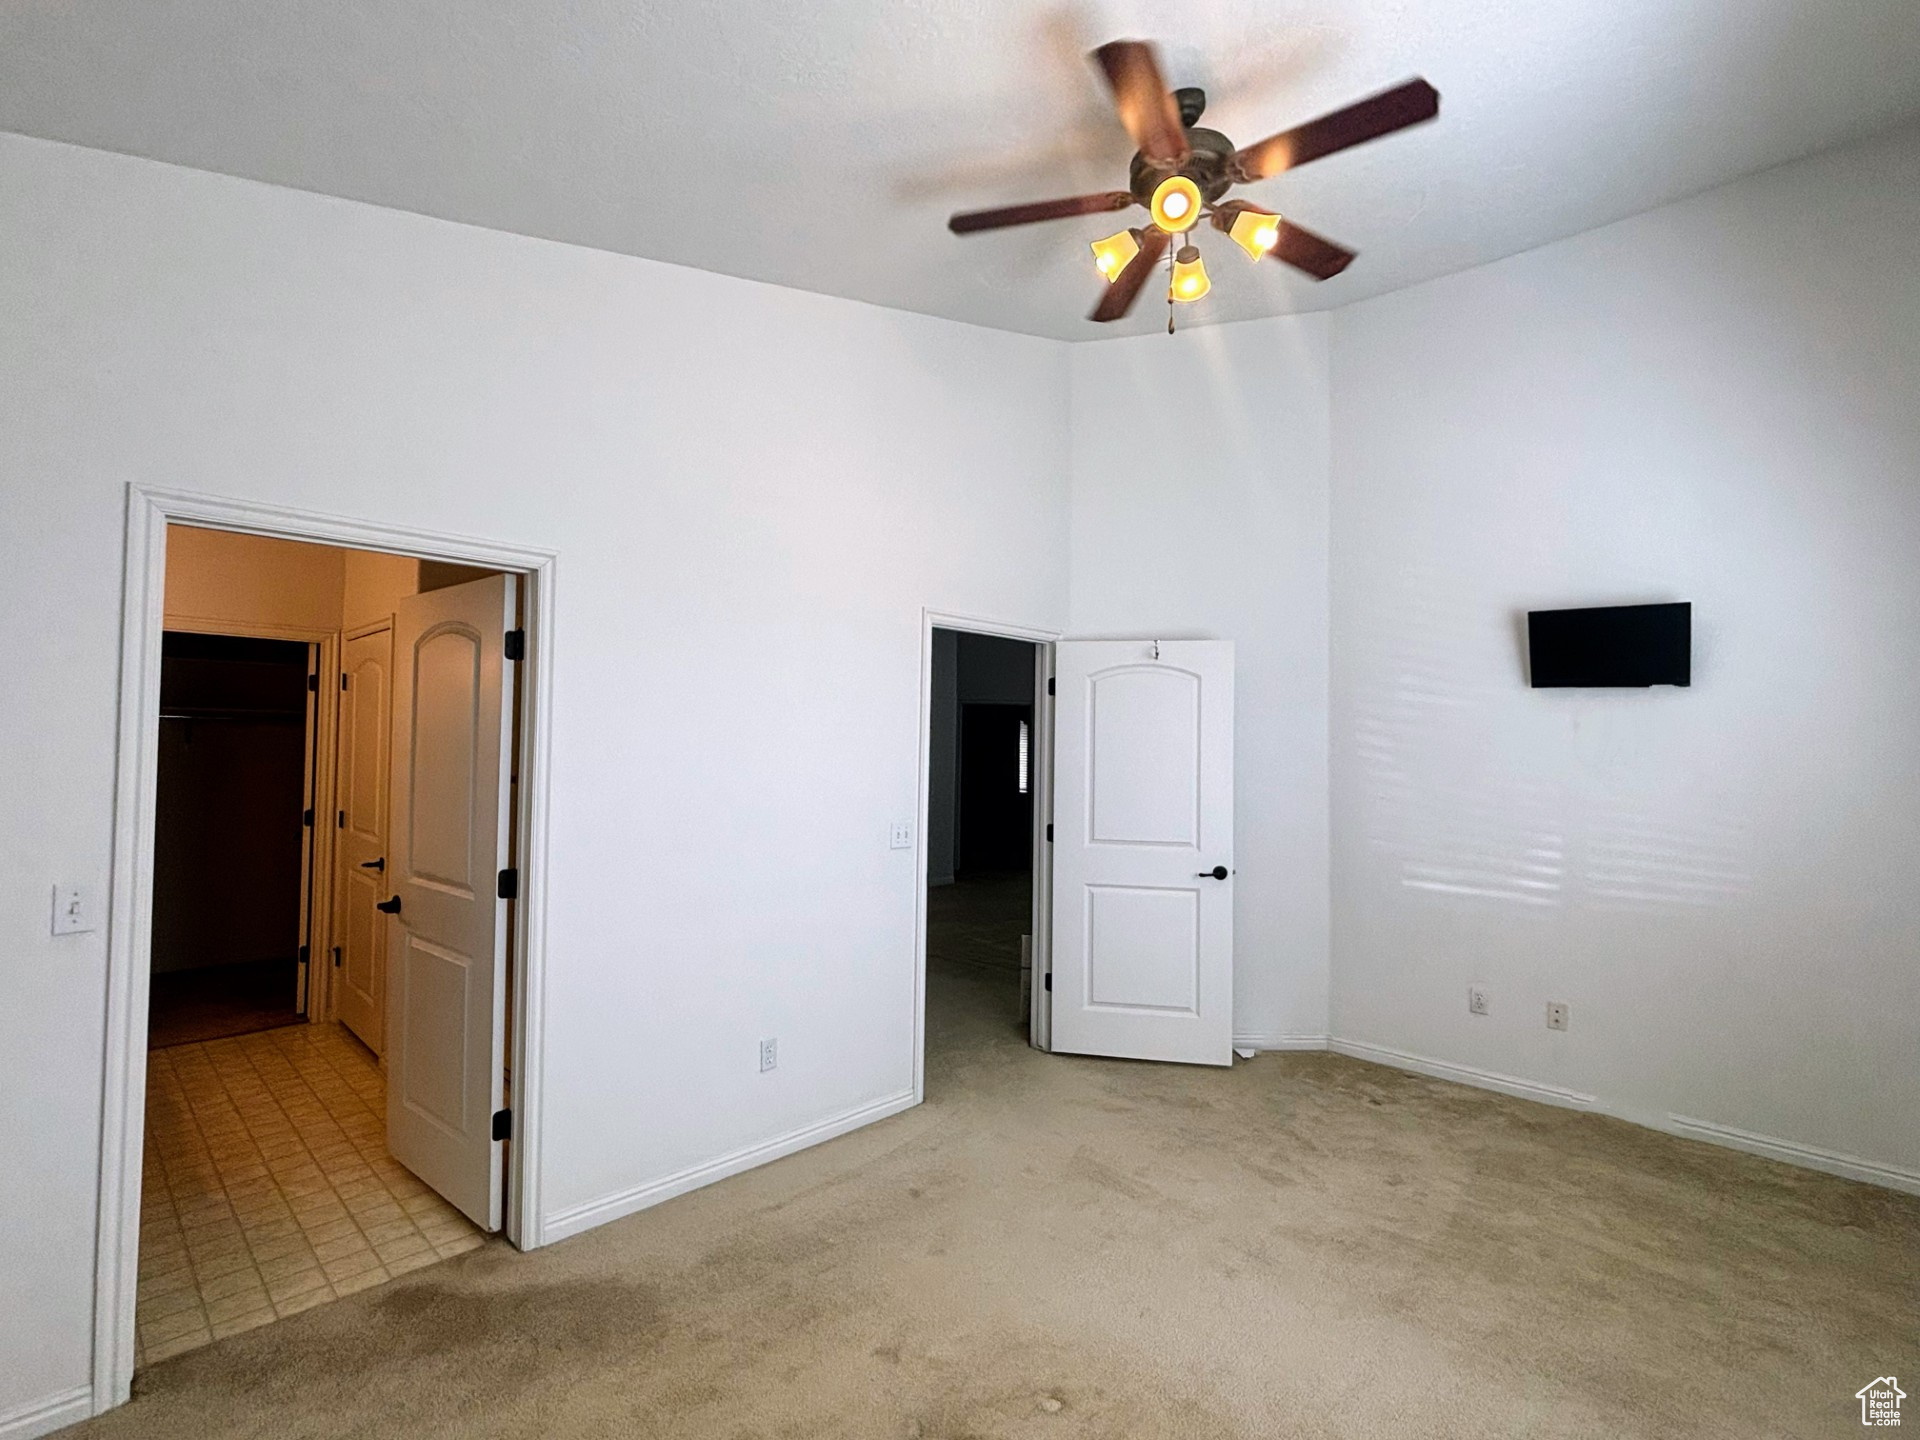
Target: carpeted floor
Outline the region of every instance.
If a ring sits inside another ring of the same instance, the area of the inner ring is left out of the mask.
[[[929,960],[937,965],[947,962],[978,965],[1018,972],[1021,964],[1021,939],[1031,925],[1031,876],[1026,872],[966,876],[928,891],[927,927]]]
[[[1879,1375],[1920,1376],[1920,1201],[1592,1117],[1507,1099],[1324,1054],[1264,1055],[1229,1072],[1043,1056],[1024,1047],[991,972],[955,965],[932,975],[927,1104],[866,1130],[531,1255],[496,1245],[151,1367],[129,1406],[71,1432],[92,1437],[519,1436],[1039,1440],[1135,1437],[1813,1437],[1859,1433],[1855,1390]]]

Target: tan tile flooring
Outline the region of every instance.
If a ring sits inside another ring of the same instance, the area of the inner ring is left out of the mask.
[[[144,1365],[343,1296],[482,1244],[482,1233],[386,1153],[384,1078],[372,1053],[338,1024],[293,1026],[150,1052],[137,1315],[136,1365]]]

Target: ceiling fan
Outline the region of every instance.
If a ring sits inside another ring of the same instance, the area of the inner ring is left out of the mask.
[[[1248,202],[1221,198],[1234,186],[1266,179],[1311,161],[1435,118],[1440,96],[1425,80],[1415,79],[1239,150],[1222,133],[1195,125],[1207,105],[1204,90],[1190,87],[1168,92],[1152,44],[1121,39],[1100,47],[1093,56],[1109,83],[1121,121],[1138,147],[1131,163],[1129,189],[955,214],[948,220],[950,230],[961,235],[1035,222],[1146,207],[1152,222],[1092,242],[1095,263],[1109,287],[1089,318],[1100,323],[1126,316],[1175,236],[1187,238],[1172,256],[1168,274],[1169,333],[1176,302],[1198,301],[1212,288],[1198,249],[1188,234],[1203,216],[1257,261],[1269,253],[1320,281],[1338,274],[1356,257],[1353,252]]]

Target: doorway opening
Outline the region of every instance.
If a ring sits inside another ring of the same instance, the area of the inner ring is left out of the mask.
[[[311,828],[302,821],[314,803],[318,646],[309,642],[169,631],[163,639],[156,808],[149,1045],[154,1050],[297,1024],[307,1011],[305,962],[313,901]]]
[[[95,1371],[97,1404],[123,1402],[135,1368],[370,1287],[477,1247],[494,1231],[524,1249],[541,1241],[533,1215],[544,897],[545,637],[550,636],[552,555],[133,487],[123,664],[120,802],[109,948],[108,1134],[103,1159]]]
[[[929,633],[925,855],[926,1065],[936,1073],[1009,1044],[1045,1043],[1035,1032],[1033,991],[1044,841],[1044,750],[1040,738],[1046,676],[1046,645],[1035,640],[933,623]]]
[[[467,1052],[398,1034],[389,1012],[408,1011],[430,1031],[456,1025],[472,999],[444,974],[390,975],[400,859],[390,886],[388,853],[407,848],[392,831],[396,769],[416,802],[474,779],[454,730],[432,719],[435,705],[489,707],[510,748],[515,679],[511,665],[479,666],[486,640],[455,632],[451,656],[420,640],[446,612],[494,611],[503,637],[521,624],[512,580],[493,570],[178,525],[169,528],[156,786],[141,1274],[136,1297],[136,1368],[354,1292],[479,1246],[497,1208],[458,1193],[393,1131],[413,1124],[419,1096],[441,1092],[425,1150],[444,1144]],[[466,810],[438,837],[415,820],[411,869],[460,882],[471,856],[420,854],[468,838]],[[395,758],[396,721],[403,747],[424,713],[441,753]],[[413,1107],[389,1107],[389,1077],[404,1055],[417,1080]],[[258,631],[325,628],[335,626],[324,669],[320,641],[261,638]],[[412,675],[395,675],[395,632],[413,653]],[[412,693],[412,723],[394,704]]]

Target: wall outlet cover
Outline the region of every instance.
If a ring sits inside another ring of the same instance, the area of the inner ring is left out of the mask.
[[[777,1040],[773,1038],[764,1038],[759,1043],[759,1070],[764,1073],[775,1069],[777,1065]]]
[[[1487,990],[1480,986],[1470,986],[1469,991],[1469,1010],[1471,1014],[1484,1016],[1490,1014],[1490,1004]]]
[[[1569,1006],[1563,1002],[1547,1002],[1547,1025],[1549,1029],[1564,1031],[1569,1029]]]

